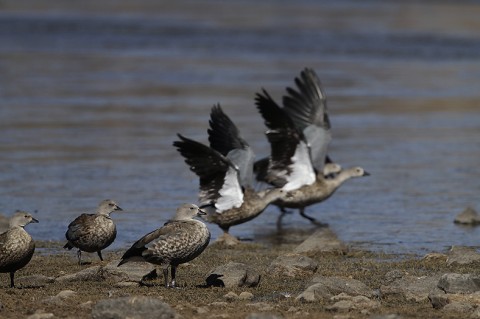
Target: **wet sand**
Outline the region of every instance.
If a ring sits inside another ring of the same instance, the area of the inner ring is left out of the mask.
[[[118,287],[108,280],[102,281],[81,281],[64,284],[55,282],[40,288],[7,288],[8,274],[0,274],[1,283],[0,296],[1,303],[0,318],[13,318],[26,317],[36,312],[52,313],[59,318],[91,318],[91,310],[95,303],[103,299],[128,296],[146,296],[160,298],[171,306],[175,312],[185,318],[194,318],[205,317],[206,310],[209,318],[245,318],[250,314],[256,312],[266,312],[289,318],[331,318],[335,315],[345,316],[344,318],[369,318],[375,315],[386,314],[398,314],[405,318],[458,318],[462,315],[434,309],[428,300],[419,302],[409,301],[400,296],[390,295],[378,298],[381,306],[376,309],[363,311],[357,310],[339,314],[326,309],[333,301],[302,302],[295,299],[304,290],[313,276],[305,276],[297,278],[284,277],[280,278],[272,275],[266,269],[276,257],[290,253],[297,244],[293,243],[271,246],[248,243],[233,248],[229,248],[213,243],[194,261],[179,267],[177,275],[178,282],[182,287],[178,289],[168,289],[163,287],[161,278],[150,281],[148,286]],[[480,274],[479,265],[463,266],[446,266],[445,259],[424,259],[417,256],[391,255],[352,250],[345,254],[335,254],[329,253],[309,255],[320,264],[315,275],[336,276],[356,279],[364,283],[373,290],[378,289],[386,283],[386,274],[390,271],[396,269],[406,274],[418,277],[450,272]],[[54,277],[77,272],[88,267],[107,264],[111,260],[120,258],[122,252],[105,251],[106,260],[102,263],[92,253],[89,257],[92,264],[79,266],[74,252],[61,252],[61,243],[38,243],[45,248],[39,248],[29,265],[17,272],[17,278],[37,274]],[[202,287],[209,272],[216,267],[231,261],[246,263],[262,274],[258,287],[229,289],[216,287]],[[58,302],[47,302],[48,298],[64,290],[76,291],[77,295]],[[230,290],[238,294],[245,291],[253,294],[253,300],[228,300],[224,297]]]

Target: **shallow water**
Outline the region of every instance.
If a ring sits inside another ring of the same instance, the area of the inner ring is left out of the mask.
[[[195,202],[198,182],[171,145],[177,132],[205,142],[210,107],[219,101],[236,123],[259,157],[266,155],[270,149],[263,134],[263,123],[253,104],[254,93],[264,87],[277,99],[305,66],[313,67],[321,78],[328,96],[333,137],[330,152],[333,159],[346,167],[360,165],[373,175],[367,178],[349,181],[327,202],[306,209],[308,213],[329,224],[343,240],[357,247],[391,252],[414,253],[445,249],[450,245],[477,245],[480,229],[455,226],[454,216],[470,205],[479,211],[480,171],[480,98],[478,87],[480,76],[480,5],[468,2],[410,2],[361,1],[319,2],[306,0],[295,3],[268,1],[259,4],[252,1],[155,3],[151,2],[85,2],[81,4],[47,1],[41,3],[4,1],[0,10],[0,211],[8,215],[18,208],[34,212],[41,222],[27,227],[36,240],[63,240],[66,226],[77,214],[93,210],[103,198],[115,198],[126,212],[114,215],[118,228],[118,236],[113,246],[121,249],[167,220],[181,202]],[[254,221],[231,228],[231,233],[244,238],[266,241],[276,233],[277,210],[272,206]],[[284,226],[293,232],[312,227],[296,213],[285,217]],[[209,225],[215,238],[221,233],[216,225]]]

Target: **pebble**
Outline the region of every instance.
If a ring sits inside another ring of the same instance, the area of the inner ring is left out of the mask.
[[[260,280],[260,274],[247,265],[242,263],[231,262],[220,266],[216,268],[207,276],[206,280],[207,286],[217,286],[229,288],[240,287],[253,287],[257,286]]]
[[[271,275],[283,277],[283,276],[290,277],[294,278],[299,277],[309,276],[314,274],[318,268],[318,262],[308,257],[298,254],[288,254],[290,255],[281,256],[277,257],[269,266],[268,273]]]
[[[480,261],[480,254],[475,248],[460,246],[452,246],[452,247],[447,254],[447,265],[451,265],[455,264],[462,265],[466,265]]]
[[[458,224],[469,225],[473,226],[476,225],[480,224],[480,215],[471,207],[467,207],[465,210],[458,214],[454,220],[454,223]]]
[[[229,292],[223,296],[225,299],[231,301],[239,299],[239,296],[235,293],[232,291]]]
[[[438,287],[447,293],[462,293],[466,294],[475,292],[480,290],[480,277],[476,275],[468,274],[447,273],[447,274],[442,275],[438,283]]]
[[[294,252],[299,254],[304,253],[310,254],[323,253],[335,253],[342,254],[346,253],[348,249],[346,245],[338,239],[337,235],[329,228],[323,228],[318,230],[307,238],[307,239],[294,249]]]
[[[177,315],[170,306],[157,298],[142,296],[134,296],[132,297],[124,297],[100,300],[92,309],[92,319],[99,319],[110,318],[121,319],[174,319]]]
[[[238,297],[241,300],[252,300],[254,297],[255,296],[251,293],[246,291],[242,292],[241,292]]]

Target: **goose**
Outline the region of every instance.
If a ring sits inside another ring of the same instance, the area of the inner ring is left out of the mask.
[[[322,226],[326,225],[319,222],[314,218],[305,214],[305,208],[310,205],[321,202],[328,198],[345,182],[354,177],[368,176],[370,174],[360,167],[355,167],[344,170],[338,171],[339,166],[333,171],[334,177],[328,178],[332,166],[324,164],[331,161],[327,154],[328,146],[331,140],[330,130],[331,126],[326,101],[326,96],[319,79],[314,70],[306,68],[295,81],[298,90],[287,87],[287,94],[283,98],[283,108],[279,106],[265,90],[256,94],[255,102],[259,111],[263,117],[268,130],[266,134],[271,146],[271,153],[269,162],[268,173],[257,173],[257,180],[262,180],[271,184],[287,173],[293,171],[298,166],[299,158],[303,159],[302,167],[310,165],[314,172],[314,180],[309,175],[308,180],[290,173],[288,182],[294,185],[302,184],[294,189],[289,189],[288,197],[281,198],[272,203],[280,208],[282,212],[277,223],[279,224],[285,213],[285,208],[298,208],[301,216],[313,223]],[[300,156],[292,157],[290,152],[282,147],[282,143],[276,142],[272,143],[270,135],[272,131],[293,131],[297,129],[295,134],[282,134],[283,144],[295,143],[297,151],[307,152]],[[274,184],[278,187],[285,187],[285,181]],[[277,159],[286,158],[290,161],[282,161]],[[307,150],[305,151],[303,144],[307,145]],[[262,178],[266,175],[268,179]]]
[[[208,221],[216,224],[222,229],[223,233],[219,240],[228,243],[238,243],[238,239],[229,234],[229,227],[250,221],[264,211],[268,204],[284,195],[284,190],[272,188],[256,192],[251,185],[253,175],[252,171],[254,154],[246,142],[240,137],[239,130],[226,114],[222,110],[218,104],[212,108],[209,133],[210,147],[199,142],[187,138],[178,134],[180,140],[173,143],[191,169],[200,179],[200,187],[199,196],[200,206],[206,210],[207,214],[204,218]]]
[[[31,236],[25,231],[24,227],[31,223],[38,223],[37,219],[33,218],[31,214],[23,211],[18,211],[9,219],[9,229],[1,234],[0,235],[0,273],[10,273],[10,287],[15,288],[14,277],[16,271],[26,266],[30,261],[34,253],[35,248],[35,244]]]
[[[115,201],[108,199],[101,201],[95,214],[82,214],[68,225],[68,229],[65,235],[67,240],[67,242],[63,248],[70,250],[75,247],[78,248],[77,256],[79,265],[81,265],[81,252],[97,252],[98,255],[101,261],[103,261],[101,251],[111,245],[115,239],[117,233],[116,226],[110,216],[112,212],[122,210]]]
[[[147,234],[134,243],[123,255],[118,265],[119,266],[131,261],[140,260],[146,261],[163,267],[164,283],[165,287],[176,287],[176,270],[179,265],[190,261],[199,256],[205,249],[208,245],[210,240],[210,233],[205,224],[201,221],[194,219],[194,217],[207,214],[195,204],[184,204],[177,208],[176,213],[174,218],[163,225],[162,227]],[[171,267],[171,282],[168,281],[168,268]]]

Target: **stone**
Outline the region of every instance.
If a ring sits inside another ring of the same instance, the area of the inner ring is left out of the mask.
[[[173,309],[167,304],[157,298],[142,296],[134,296],[130,297],[124,297],[100,300],[92,309],[92,319],[103,319],[105,318],[114,319],[174,319],[176,315]]]
[[[442,308],[450,302],[447,295],[444,293],[431,293],[428,297],[428,298],[434,309],[440,309]]]
[[[65,300],[75,296],[78,294],[74,291],[70,290],[62,290],[64,291],[60,291],[57,295],[50,297],[44,299],[43,302],[46,303],[53,304],[59,306],[63,305]]]
[[[119,267],[116,267],[121,260],[114,260],[108,263],[102,270],[102,275],[105,279],[109,279],[115,282],[134,282],[139,283],[146,279],[153,279],[157,278],[157,274],[155,265],[147,262],[138,262],[134,261],[123,264]]]
[[[380,288],[380,293],[382,296],[395,295],[399,295],[406,299],[411,301],[420,302],[428,300],[428,296],[433,292],[443,293],[437,287],[438,281],[440,277],[439,275],[433,276],[423,276],[419,277],[413,276],[408,275],[398,279],[387,285],[382,285]]]
[[[255,297],[254,296],[252,293],[244,291],[245,292],[241,292],[238,297],[241,300],[251,300]]]
[[[474,309],[472,305],[464,303],[454,302],[453,302],[444,306],[443,309],[445,311],[452,312],[458,314],[464,314],[473,312]]]
[[[374,301],[364,296],[356,296],[352,297],[344,293],[338,295],[331,298],[331,300],[336,301],[333,305],[327,306],[326,309],[330,311],[343,312],[348,312],[352,310],[368,310],[375,309],[380,307],[380,303],[378,301]]]
[[[438,253],[432,252],[434,253],[429,253],[424,256],[423,259],[423,260],[427,261],[442,262],[446,262],[448,257],[446,254]]]
[[[250,267],[242,263],[231,262],[220,266],[216,268],[207,276],[206,281],[207,286],[217,286],[229,288],[240,287],[253,287],[257,286],[260,280],[260,274],[255,271]]]
[[[298,246],[294,250],[295,253],[304,254],[331,253],[341,254],[345,254],[348,250],[347,246],[342,242],[338,238],[332,230],[328,228],[323,228],[318,230],[310,236]]]
[[[274,308],[274,306],[268,303],[264,302],[258,302],[254,303],[250,303],[246,304],[246,306],[255,308],[259,311],[263,311],[267,312],[268,311],[272,311]]]
[[[396,280],[401,278],[405,275],[404,271],[398,269],[394,269],[386,273],[384,277],[386,281],[390,283],[395,281]]]
[[[53,283],[56,279],[53,277],[49,277],[42,275],[31,275],[29,276],[19,277],[15,279],[15,283],[17,287],[26,288],[40,288],[44,287],[49,284]]]
[[[271,313],[251,313],[245,318],[248,319],[281,319],[285,318],[283,316]]]
[[[36,310],[35,313],[25,318],[28,319],[43,319],[54,318],[54,314],[52,313],[47,313],[43,311],[45,310]]]
[[[447,274],[442,275],[436,286],[447,293],[472,293],[480,290],[480,277],[476,275],[468,274],[447,273]]]
[[[64,283],[64,282],[87,281],[101,281],[104,279],[102,275],[101,266],[94,266],[82,270],[76,273],[72,274],[67,274],[56,278],[55,281]]]
[[[297,254],[289,254],[291,255],[280,256],[275,259],[270,265],[268,269],[268,273],[275,276],[285,276],[294,278],[297,277],[309,276],[314,274],[318,268],[318,262],[317,262],[311,258]]]
[[[471,207],[467,207],[465,210],[458,214],[454,220],[454,223],[458,224],[469,225],[476,225],[480,224],[480,215]]]
[[[231,291],[229,292],[223,296],[226,300],[233,301],[231,300],[236,300],[240,297],[237,294]]]
[[[480,262],[480,253],[475,249],[470,247],[460,246],[452,246],[452,247],[447,254],[447,265],[457,264],[460,265],[465,265],[470,264],[476,262]]]
[[[318,276],[313,278],[309,287],[296,298],[297,300],[306,301],[312,301],[330,298],[341,293],[345,293],[348,295],[353,296],[362,295],[368,297],[374,296],[374,291],[360,281],[353,279],[341,277],[330,277]]]

